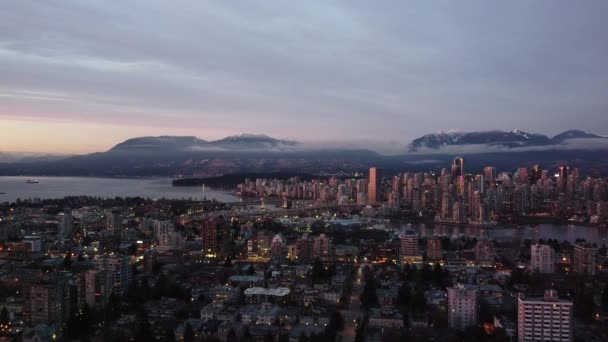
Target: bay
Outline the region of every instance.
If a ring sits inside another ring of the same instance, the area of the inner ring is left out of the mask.
[[[19,198],[23,200],[36,198],[45,199],[62,198],[66,196],[90,196],[106,198],[125,197],[138,197],[158,199],[162,198],[171,199],[186,199],[190,198],[194,200],[215,199],[220,202],[234,202],[238,200],[232,194],[224,190],[196,187],[173,187],[169,178],[150,178],[138,179],[78,177],[40,177],[12,176],[10,177],[0,177],[0,202],[12,202]],[[36,184],[27,184],[28,179],[34,179],[40,182]]]

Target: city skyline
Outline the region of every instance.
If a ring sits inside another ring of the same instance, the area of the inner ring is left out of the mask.
[[[235,6],[223,3],[188,3],[179,8],[156,2],[115,6],[99,3],[64,2],[60,4],[22,1],[5,5],[0,14],[0,94],[0,122],[4,131],[0,151],[80,153],[103,151],[130,137],[164,135],[191,135],[212,140],[243,132],[314,142],[386,139],[405,143],[421,135],[443,129],[470,131],[493,129],[520,129],[551,135],[574,127],[606,136],[608,124],[603,118],[608,104],[604,96],[608,72],[607,45],[601,37],[608,24],[601,18],[608,5],[600,1],[580,4],[537,2],[500,5],[476,1],[456,4],[389,3],[379,7],[362,2],[336,3],[317,2],[274,4],[252,2]]]

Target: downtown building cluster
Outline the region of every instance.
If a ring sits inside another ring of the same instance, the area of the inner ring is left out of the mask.
[[[608,217],[608,184],[604,178],[583,177],[579,169],[562,166],[553,173],[536,165],[530,168],[518,168],[513,172],[498,172],[494,167],[488,166],[479,174],[466,173],[464,158],[455,158],[450,169],[443,169],[438,173],[401,173],[385,177],[382,169],[370,168],[367,178],[353,178],[335,177],[305,181],[295,177],[286,180],[274,179],[248,179],[237,187],[237,195],[261,198],[273,197],[287,201],[292,200],[308,201],[321,205],[326,204],[359,206],[382,209],[382,213],[392,213],[409,212],[422,215],[432,215],[435,222],[451,224],[464,224],[487,225],[498,220],[510,220],[514,218],[557,217],[580,223],[606,224]]]

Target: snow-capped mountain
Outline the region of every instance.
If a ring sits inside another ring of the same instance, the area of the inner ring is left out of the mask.
[[[597,138],[605,138],[600,136],[580,130],[567,130],[555,136],[551,139],[554,143],[561,143],[568,139]]]
[[[424,148],[438,149],[444,146],[477,145],[503,146],[509,148],[535,146],[545,146],[559,144],[569,139],[582,138],[602,138],[596,135],[577,130],[572,130],[561,133],[552,138],[542,134],[531,133],[519,130],[506,131],[500,130],[494,130],[492,131],[466,132],[441,132],[433,134],[428,134],[413,140],[409,146],[410,151],[417,151]]]

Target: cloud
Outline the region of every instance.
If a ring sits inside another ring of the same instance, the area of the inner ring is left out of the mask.
[[[514,152],[551,151],[549,150],[608,150],[608,138],[577,138],[566,140],[560,144],[545,145],[539,146],[512,147],[497,145],[478,144],[456,145],[446,145],[436,149],[424,147],[419,149],[415,152],[410,153],[414,155],[449,155],[491,153]]]
[[[608,45],[602,34],[608,30],[608,23],[604,18],[608,5],[605,1],[589,1],[582,4],[547,0],[501,4],[478,0],[467,2],[386,1],[380,4],[363,1],[330,2],[319,0],[282,3],[253,0],[246,3],[183,1],[179,6],[162,0],[134,1],[117,6],[108,2],[67,0],[59,3],[25,0],[4,3],[0,16],[0,92],[3,102],[0,119],[21,115],[42,122],[61,120],[91,124],[98,123],[119,127],[143,125],[165,128],[168,135],[177,131],[220,138],[226,132],[262,130],[274,136],[292,136],[299,140],[386,140],[406,141],[441,127],[456,127],[470,131],[498,127],[510,129],[525,123],[527,130],[550,134],[572,127],[608,133],[608,123],[604,118],[608,104],[605,93],[608,76]],[[103,136],[108,145],[118,137]]]

